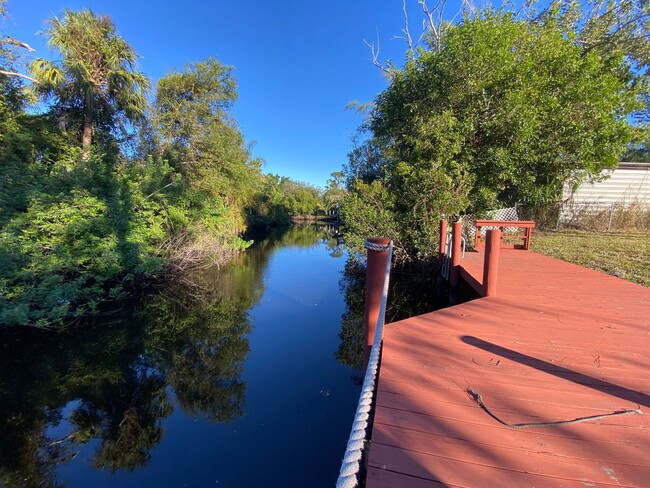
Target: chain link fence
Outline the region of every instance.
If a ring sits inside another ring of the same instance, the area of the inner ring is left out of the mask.
[[[584,230],[604,232],[609,231],[631,231],[646,232],[650,231],[650,206],[636,203],[624,203],[604,204],[600,202],[560,202],[550,204],[533,206],[524,204],[518,204],[513,207],[492,210],[479,217],[472,214],[465,215],[460,219],[464,222],[463,231],[463,236],[469,243],[473,243],[476,230],[474,223],[477,218],[492,220],[512,221],[519,220],[534,220],[537,228],[559,230]],[[504,234],[514,234],[519,230],[515,227],[505,227]],[[489,227],[482,227],[483,237]]]
[[[516,208],[519,216],[522,220],[534,220],[539,228],[556,229],[556,230],[571,229],[597,231],[650,231],[650,206],[634,203],[625,203],[621,202],[610,204],[605,204],[601,202],[569,202],[533,206],[518,204]]]

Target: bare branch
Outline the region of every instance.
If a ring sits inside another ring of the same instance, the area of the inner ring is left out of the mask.
[[[28,80],[34,83],[39,83],[39,81],[29,76],[19,73],[6,71],[4,70],[0,70],[0,74],[2,74],[8,76],[13,76],[23,78]]]
[[[462,0],[461,10],[466,10],[471,13],[470,14],[474,15],[476,12],[476,7],[472,4],[470,0]]]
[[[443,17],[446,0],[437,0],[435,4],[432,8],[429,7],[426,0],[418,0],[418,3],[421,7],[426,18],[426,22],[431,33],[436,51],[440,52],[443,31]]]
[[[156,190],[152,193],[146,196],[143,200],[143,201],[148,199],[153,196],[157,193],[174,184],[176,182],[174,181],[173,181]]]
[[[418,4],[421,6],[424,13],[428,21],[428,25],[435,39],[439,41],[439,34],[437,26],[435,21],[433,12],[429,9],[426,3],[426,0],[418,0]],[[434,12],[439,5],[441,0],[438,0],[438,2],[434,8]]]
[[[403,29],[409,49],[409,50],[414,57],[415,53],[412,37],[410,33],[409,26],[408,15],[406,5],[406,0],[403,0],[403,8],[405,23],[405,28]]]
[[[37,52],[31,46],[26,43],[22,41],[17,40],[10,36],[8,36],[0,41],[1,45],[8,44],[9,44],[21,47],[26,49],[30,52]]]
[[[364,39],[364,43],[370,48],[372,57],[371,61],[374,65],[380,69],[388,76],[392,78],[394,74],[389,67],[384,65],[379,62],[379,54],[380,50],[379,39],[379,34],[377,31],[377,47],[375,50],[375,43],[370,44],[369,42]]]
[[[45,447],[50,447],[63,443],[68,440],[75,437],[78,433],[76,431],[60,439],[51,442]]]
[[[409,58],[414,59],[417,57],[416,48],[429,32],[431,39],[431,48],[439,53],[442,48],[442,39],[448,27],[453,24],[458,15],[464,12],[469,12],[471,16],[476,14],[476,9],[473,5],[472,0],[461,0],[461,7],[451,21],[445,21],[444,16],[447,0],[432,0],[436,3],[432,6],[429,6],[427,0],[417,0],[417,4],[421,7],[424,17],[422,21],[422,33],[415,42],[410,31],[409,19],[406,0],[403,1],[404,28],[401,30],[404,36],[393,36],[392,39],[403,39],[406,43],[408,48]],[[373,64],[379,68],[392,78],[394,75],[395,70],[390,63],[381,64],[379,61],[379,35],[377,34],[376,49],[375,43],[371,44],[364,39],[364,43],[371,49]],[[564,1],[562,0],[551,0],[554,1]]]
[[[557,8],[562,5],[562,0],[551,0],[547,6],[540,12],[535,16],[535,20],[537,20],[542,19],[556,8]],[[530,2],[530,3],[531,8],[534,4],[534,2]]]
[[[516,11],[515,18],[519,19],[522,18],[528,22],[532,22],[534,17],[533,6],[535,4],[535,0],[525,0],[520,6],[518,10]]]

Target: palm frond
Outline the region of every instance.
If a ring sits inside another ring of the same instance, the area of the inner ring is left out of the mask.
[[[143,74],[135,70],[137,56],[134,50],[123,38],[116,34],[115,26],[109,16],[96,15],[90,8],[75,12],[66,9],[61,18],[55,17],[49,21],[45,34],[49,36],[48,44],[61,55],[62,59],[58,65],[43,59],[36,59],[32,64],[32,72],[39,83],[38,91],[42,96],[58,98],[60,107],[74,107],[77,111],[80,107],[88,114],[92,112],[93,119],[101,119],[103,124],[111,120],[111,112],[115,124],[120,113],[132,120],[137,120],[143,117],[146,104],[145,94],[149,87],[149,79]]]

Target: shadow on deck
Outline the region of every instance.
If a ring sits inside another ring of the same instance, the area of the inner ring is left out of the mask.
[[[500,253],[497,294],[387,325],[385,332],[366,487],[467,487],[650,486],[650,418],[644,410],[650,406],[650,370],[648,364],[650,337],[650,289],[620,279],[528,251],[503,249]],[[625,415],[577,424],[514,430],[496,422],[466,394],[469,388],[479,391],[491,410],[509,423],[558,421],[641,407],[645,415]],[[471,277],[480,284],[483,278],[483,252],[467,253],[461,263],[461,277]]]

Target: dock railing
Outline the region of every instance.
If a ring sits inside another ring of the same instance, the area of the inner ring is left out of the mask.
[[[475,250],[484,249],[484,260],[482,281],[480,282],[470,276],[462,276],[481,297],[496,296],[500,249],[505,248],[529,250],[532,231],[536,222],[527,221],[477,220],[475,225],[475,237],[474,246]],[[444,218],[440,225],[440,240],[439,255],[443,278],[449,281],[449,303],[453,305],[459,303],[459,291],[461,275],[461,267],[463,232],[463,221],[458,221],[451,223],[451,241],[450,246],[447,231],[449,224]],[[504,243],[504,237],[511,239],[520,239],[524,242],[518,244]],[[524,229],[523,234],[515,233],[509,233],[510,229]],[[485,243],[481,240],[485,234]]]
[[[508,244],[501,242],[500,247],[503,248],[529,249],[532,230],[535,226],[535,221],[515,221],[493,220],[476,220],[475,225],[475,237],[474,246],[476,250],[483,245],[481,238],[483,233],[487,234],[484,230],[485,227],[498,228],[502,234],[502,239],[507,236],[510,239],[522,239],[522,244]],[[512,234],[505,231],[511,229],[524,229],[524,234]]]
[[[367,252],[366,290],[366,297],[364,321],[364,333],[365,337],[364,358],[365,375],[360,397],[336,486],[338,488],[356,488],[359,484],[363,458],[368,435],[368,429],[375,393],[375,387],[377,379],[384,324],[393,246],[389,239],[381,238],[367,239],[365,245]]]

